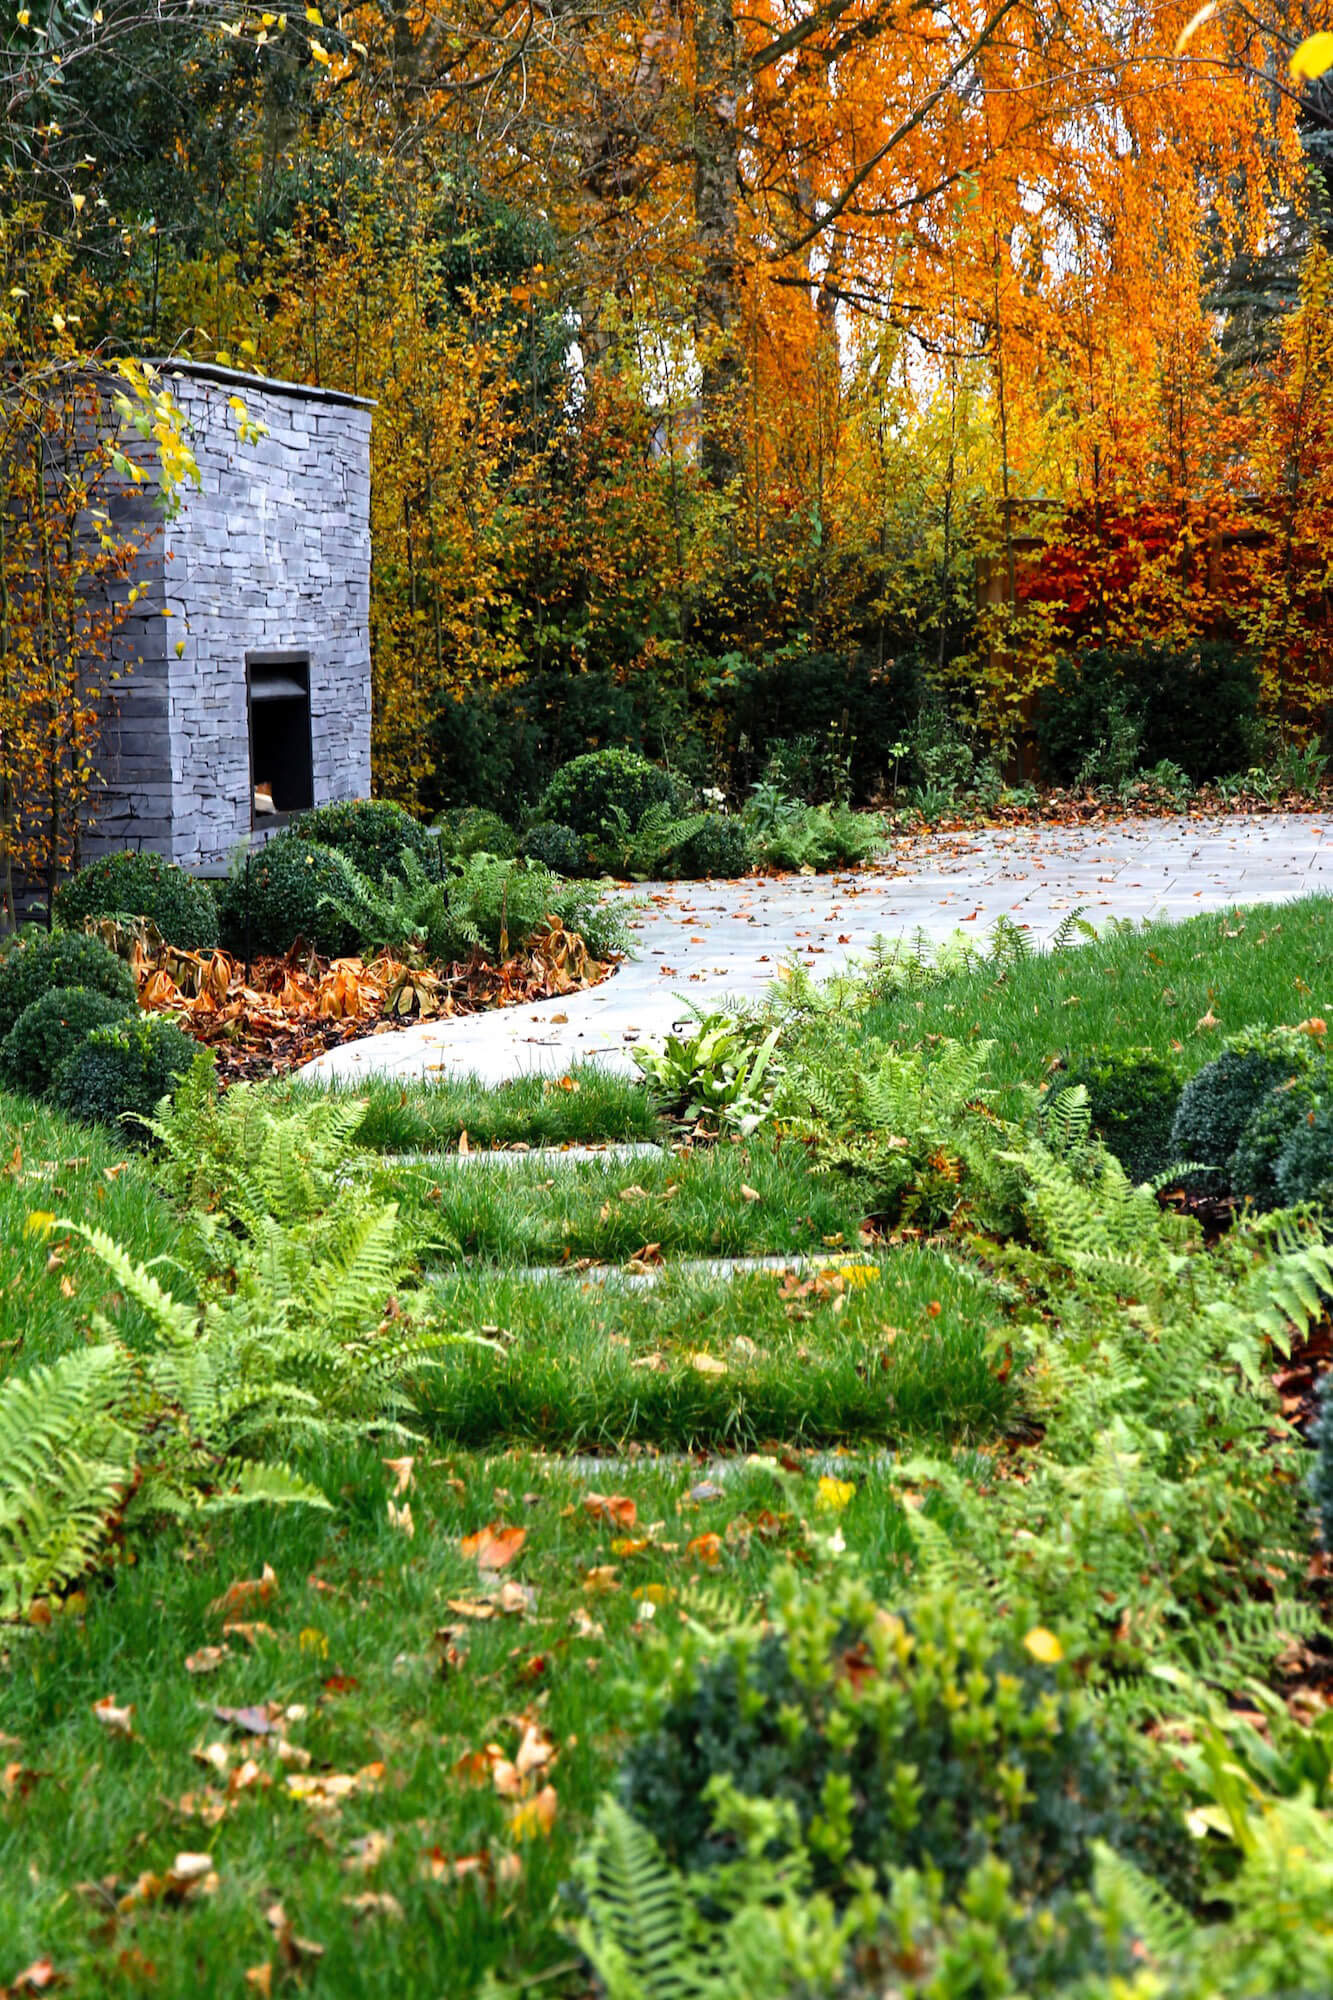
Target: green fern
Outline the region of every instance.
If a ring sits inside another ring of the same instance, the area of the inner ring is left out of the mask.
[[[135,1442],[118,1417],[130,1374],[126,1354],[109,1343],[69,1354],[49,1366],[39,1366],[6,1381],[0,1405],[0,1618],[21,1615],[32,1600],[72,1582],[88,1570],[102,1552],[133,1473]]]
[[[579,1867],[586,1896],[586,1912],[576,1928],[577,1939],[604,1986],[608,2000],[700,2000],[716,1987],[699,1972],[690,1945],[690,1906],[681,1877],[668,1864],[656,1840],[616,1801],[607,1797],[598,1807],[591,1844]]]

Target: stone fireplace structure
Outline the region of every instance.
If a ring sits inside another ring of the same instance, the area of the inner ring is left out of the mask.
[[[183,412],[201,480],[183,492],[180,510],[147,538],[136,579],[140,593],[116,634],[102,758],[81,848],[82,859],[128,848],[150,849],[199,872],[218,873],[236,846],[262,836],[304,807],[370,794],[370,403],[344,394],[193,363],[163,363],[163,374]],[[137,493],[126,505],[145,508]]]

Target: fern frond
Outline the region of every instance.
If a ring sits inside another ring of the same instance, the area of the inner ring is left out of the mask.
[[[590,1849],[583,1866],[588,1911],[577,1927],[577,1938],[603,1983],[609,2000],[701,2000],[707,1989],[696,1973],[689,1942],[689,1905],[682,1880],[667,1862],[656,1840],[615,1799],[605,1798],[598,1807]]]

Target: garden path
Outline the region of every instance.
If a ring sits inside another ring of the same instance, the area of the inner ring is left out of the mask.
[[[1029,929],[1036,943],[1045,942],[1073,908],[1100,925],[1112,917],[1180,919],[1200,911],[1333,891],[1333,815],[1276,815],[1105,822],[1075,827],[1043,825],[898,838],[879,864],[857,871],[815,876],[646,885],[636,893],[645,906],[633,918],[638,955],[601,986],[560,1000],[434,1022],[341,1045],[304,1067],[303,1077],[354,1083],[378,1074],[408,1079],[471,1074],[490,1086],[527,1073],[559,1075],[576,1062],[597,1061],[627,1073],[634,1042],[661,1039],[686,1012],[685,1004],[759,998],[781,963],[795,958],[822,977],[869,950],[877,936],[892,938],[920,931],[935,939],[974,925],[980,936],[1002,915]]]

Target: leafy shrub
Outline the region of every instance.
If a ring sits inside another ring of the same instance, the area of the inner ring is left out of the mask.
[[[1326,1551],[1333,1552],[1333,1373],[1325,1372],[1319,1387],[1319,1414],[1313,1438],[1317,1454],[1315,1465],[1310,1477],[1310,1485],[1317,1507],[1322,1542]]]
[[[593,858],[600,871],[643,881],[664,876],[671,871],[682,849],[703,827],[709,815],[702,813],[680,816],[665,802],[648,807],[635,825],[621,807],[613,806],[603,823],[601,835],[593,842]]]
[[[744,875],[751,865],[752,847],[750,836],[741,817],[718,813],[705,815],[703,823],[678,846],[670,859],[668,873],[686,880],[734,879]]]
[[[1255,658],[1223,642],[1206,642],[1178,651],[1150,647],[1124,653],[1093,650],[1062,660],[1053,683],[1038,703],[1035,725],[1042,773],[1050,782],[1073,783],[1082,769],[1137,732],[1142,764],[1151,767],[1171,759],[1196,783],[1248,766],[1258,733],[1259,684]]]
[[[1228,1178],[1232,1193],[1249,1201],[1261,1212],[1279,1206],[1283,1199],[1278,1180],[1278,1163],[1291,1137],[1317,1106],[1319,1099],[1313,1078],[1301,1076],[1287,1080],[1268,1090],[1248,1120],[1231,1159]]]
[[[1294,1119],[1289,1135],[1276,1163],[1275,1178],[1278,1193],[1283,1205],[1317,1201],[1326,1204],[1333,1200],[1333,1102],[1325,1099]]]
[[[780,1032],[739,1016],[718,1012],[701,1017],[685,1036],[669,1036],[663,1045],[632,1049],[632,1056],[663,1111],[684,1127],[691,1129],[703,1121],[717,1130],[726,1128],[747,1136],[771,1115],[773,1087],[779,1072],[774,1056]]]
[[[1017,1868],[1032,1894],[1087,1880],[1093,1839],[1115,1837],[1120,1800],[1113,1767],[1068,1672],[1033,1656],[1059,1654],[1046,1633],[1030,1648],[1021,1618],[1002,1624],[946,1595],[923,1596],[906,1613],[888,1612],[860,1582],[800,1583],[788,1568],[773,1583],[775,1631],[761,1638],[752,1626],[727,1634],[710,1659],[679,1639],[657,1639],[648,1672],[661,1677],[645,1691],[649,1731],[631,1746],[620,1776],[620,1800],[683,1869],[724,1863],[729,1848],[714,1830],[708,1787],[724,1777],[744,1796],[793,1805],[824,1882],[846,1893],[849,1862],[865,1863],[883,1883],[899,1867],[933,1868],[955,1889],[977,1863],[993,1856]]]
[[[632,750],[605,749],[574,758],[555,773],[541,800],[539,818],[571,826],[577,834],[597,838],[618,809],[630,827],[637,827],[650,807],[666,806],[674,817],[687,811],[690,803],[689,788],[679,779]]]
[[[589,865],[588,844],[577,835],[571,827],[552,821],[543,820],[530,827],[524,839],[523,846],[526,858],[543,865],[555,873],[565,876],[575,876],[584,872]]]
[[[519,842],[516,833],[497,812],[477,807],[469,807],[459,814],[446,817],[441,824],[441,834],[447,851],[457,858],[464,859],[482,853],[505,859],[513,859],[518,852]]]
[[[868,858],[881,844],[882,830],[878,819],[843,806],[808,807],[785,797],[772,785],[756,784],[741,819],[749,836],[754,862],[761,867],[825,870],[834,866],[855,865]]]
[[[128,967],[98,937],[77,932],[53,932],[25,929],[0,953],[0,1036],[7,1035],[25,1009],[52,987],[83,987],[111,996],[130,1010],[136,1002],[136,985]]]
[[[143,1014],[93,1029],[79,1046],[56,1067],[51,1092],[63,1109],[86,1121],[114,1124],[126,1118],[144,1123],[190,1071],[200,1050],[176,1023],[161,1015]]]
[[[401,873],[401,857],[405,848],[427,867],[437,861],[438,837],[402,806],[389,800],[358,799],[327,804],[298,815],[291,824],[291,831],[302,840],[333,848],[345,855],[360,872],[378,885],[386,871]]]
[[[181,867],[151,852],[124,852],[104,857],[79,870],[56,894],[56,912],[61,922],[69,928],[81,928],[87,918],[115,915],[142,916],[152,921],[168,943],[187,950],[210,950],[218,944],[219,926],[216,902],[209,884],[193,877]]]
[[[38,1095],[47,1091],[58,1065],[80,1045],[89,1030],[126,1018],[134,1012],[134,1002],[84,987],[58,987],[49,990],[25,1009],[0,1045],[0,1079],[12,1089]]]
[[[1174,1159],[1215,1169],[1214,1181],[1228,1168],[1247,1124],[1269,1091],[1282,1082],[1307,1072],[1314,1062],[1309,1039],[1294,1029],[1244,1032],[1231,1040],[1220,1056],[1201,1070],[1184,1088],[1173,1121],[1169,1145]]]
[[[1181,1094],[1180,1081],[1174,1070],[1151,1050],[1139,1048],[1076,1060],[1051,1086],[1051,1101],[1061,1089],[1081,1084],[1086,1089],[1095,1134],[1119,1160],[1132,1181],[1141,1185],[1172,1164],[1171,1141],[1174,1116]]]
[[[349,859],[337,850],[304,840],[292,829],[284,829],[237,867],[221,889],[219,904],[223,942],[235,953],[245,952],[247,938],[246,917],[249,909],[249,947],[252,952],[284,954],[299,940],[328,956],[342,956],[356,949],[357,928],[340,910],[340,902],[357,896],[361,879]]]
[[[626,948],[625,919],[619,907],[602,903],[599,887],[593,883],[567,883],[540,864],[476,855],[450,877],[446,920],[439,944],[442,958],[462,958],[477,949],[494,960],[519,950],[549,917],[581,936],[594,957],[602,958]]]

